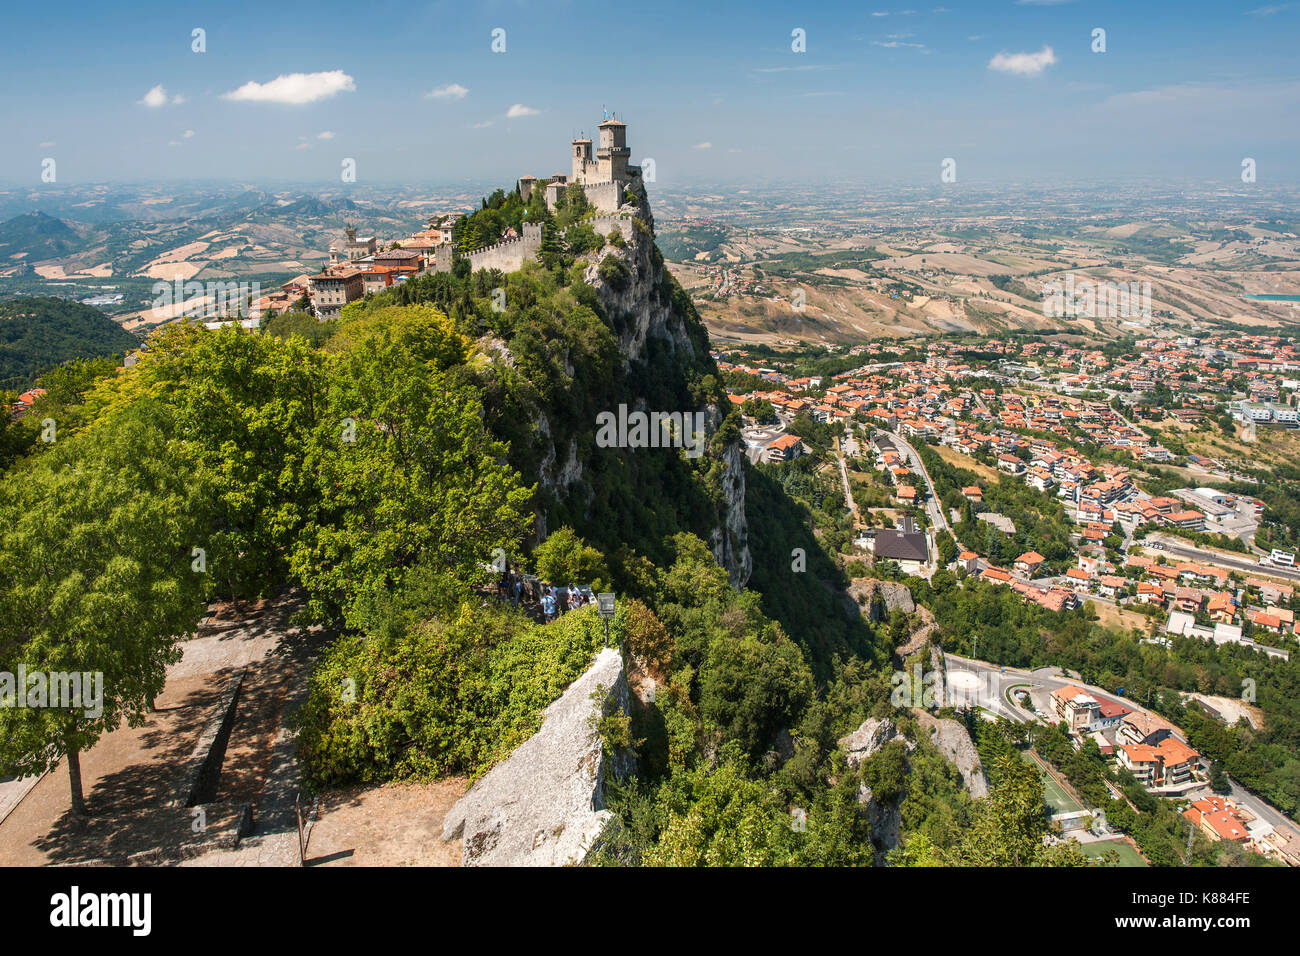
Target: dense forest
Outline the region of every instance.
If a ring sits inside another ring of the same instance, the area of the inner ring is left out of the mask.
[[[138,339],[95,308],[54,297],[32,297],[0,302],[0,388],[23,389],[32,385],[37,375],[73,359],[121,354],[140,345]]]

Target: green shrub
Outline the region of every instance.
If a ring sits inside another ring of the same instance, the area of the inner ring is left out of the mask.
[[[593,608],[572,612],[547,626],[509,611],[464,605],[446,620],[427,621],[388,641],[354,634],[341,637],[330,647],[311,679],[308,698],[294,719],[306,784],[314,788],[402,779],[426,780],[453,774],[480,776],[539,729],[542,711],[588,668],[604,641],[604,627]],[[617,619],[613,631],[622,633]]]
[[[624,262],[619,258],[613,255],[607,255],[601,262],[598,272],[600,279],[616,291],[623,291],[627,287],[630,277],[630,271]]]

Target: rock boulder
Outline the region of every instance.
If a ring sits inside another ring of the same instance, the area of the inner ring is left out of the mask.
[[[966,789],[974,799],[988,796],[988,783],[980,764],[978,752],[965,726],[956,721],[936,718],[918,708],[913,708],[912,712],[917,720],[922,732],[929,734],[929,739],[960,772]]]
[[[546,709],[540,730],[482,778],[450,809],[443,822],[443,840],[463,839],[462,866],[549,866],[581,864],[596,846],[614,814],[605,809],[604,786],[608,775],[622,776],[635,770],[631,753],[621,753],[611,760],[595,727],[601,716],[621,712],[628,715],[629,693],[620,651],[608,647],[597,656],[595,663]]]
[[[863,722],[856,731],[840,739],[838,743],[845,754],[848,765],[853,769],[877,752],[889,742],[896,739],[907,743],[906,738],[899,734],[897,729],[891,719],[886,718],[870,718]]]

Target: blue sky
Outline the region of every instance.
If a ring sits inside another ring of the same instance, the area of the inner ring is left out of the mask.
[[[338,181],[342,159],[356,159],[358,181],[451,183],[567,171],[567,140],[598,123],[603,105],[627,121],[634,161],[653,156],[660,183],[849,180],[934,183],[944,157],[957,159],[959,180],[970,182],[1220,178],[1238,184],[1242,157],[1256,158],[1260,182],[1300,182],[1300,2],[1245,0],[1241,3],[1151,0],[1050,2],[1021,0],[823,3],[545,2],[322,3],[158,3],[10,5],[1,42],[0,181],[38,184],[42,158],[56,159],[60,183],[189,179]],[[1092,53],[1093,29],[1105,29],[1106,53]],[[206,32],[206,53],[191,52],[194,28]],[[492,30],[505,29],[505,53],[492,53]],[[794,29],[806,31],[806,53],[791,50]],[[285,90],[314,101],[287,104]]]

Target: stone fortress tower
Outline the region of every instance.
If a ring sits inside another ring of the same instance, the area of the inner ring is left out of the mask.
[[[575,183],[582,186],[591,205],[603,213],[616,213],[622,205],[626,187],[641,176],[641,168],[629,164],[630,150],[626,143],[626,124],[609,114],[599,126],[598,146],[593,159],[592,140],[581,135],[572,141],[570,175],[555,174],[545,186],[545,195],[548,207],[552,209],[567,186]],[[522,190],[526,187],[530,194],[537,181],[532,176],[520,180]]]
[[[597,163],[600,182],[610,181],[619,182],[626,182],[630,180],[628,161],[630,157],[630,150],[626,144],[626,124],[612,117],[599,124],[599,147],[597,153]]]
[[[615,230],[626,237],[632,234],[634,216],[650,217],[643,205],[645,191],[641,185],[642,168],[629,164],[630,150],[626,144],[626,124],[608,114],[599,127],[599,146],[593,159],[592,141],[582,136],[572,141],[571,174],[556,174],[544,182],[529,174],[518,178],[519,193],[526,202],[538,188],[544,188],[547,206],[553,211],[564,190],[571,184],[580,185],[597,214],[584,220],[598,235],[607,236]],[[525,261],[535,260],[542,247],[543,225],[524,222],[521,236],[511,235],[492,245],[464,254],[472,270],[493,269],[509,272],[519,269]],[[443,272],[451,270],[454,257],[448,236],[436,253],[433,271]],[[630,189],[633,197],[630,206],[625,202]]]
[[[573,151],[572,164],[572,173],[568,182],[585,183],[590,178],[594,183],[598,178],[598,163],[593,159],[591,139],[580,136],[572,142]]]

